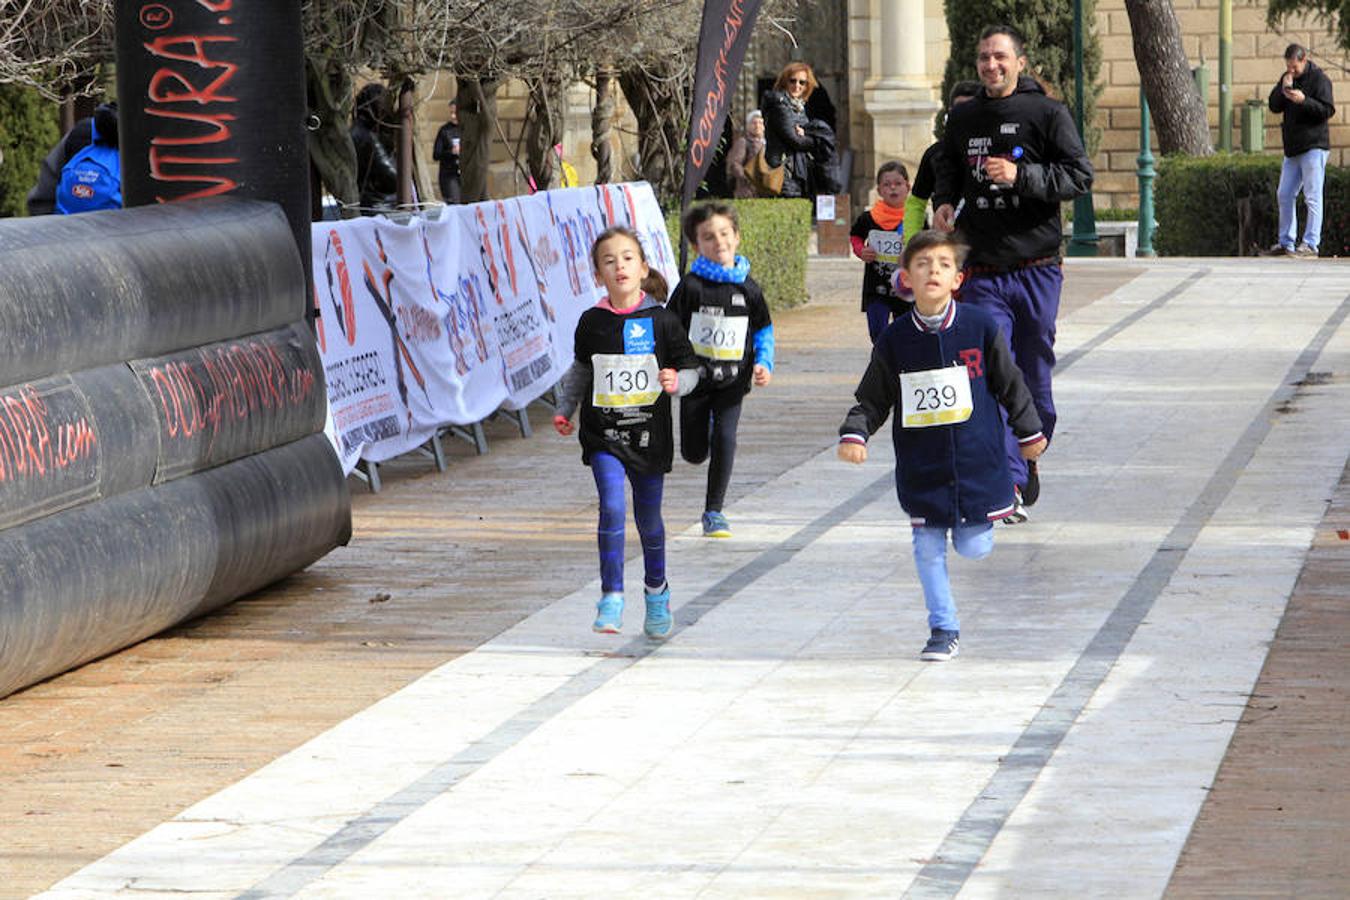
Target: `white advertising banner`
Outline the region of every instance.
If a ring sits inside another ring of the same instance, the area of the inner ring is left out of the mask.
[[[501,407],[520,409],[550,389],[571,364],[575,325],[582,312],[601,297],[591,272],[590,249],[595,237],[610,225],[627,225],[640,235],[650,264],[674,285],[677,269],[661,211],[649,184],[627,183],[550,191],[512,199],[444,208],[401,224],[382,217],[314,223],[312,235],[319,346],[325,370],[329,403],[328,432],[347,473],[363,458],[378,463],[418,447],[443,426],[473,424]]]

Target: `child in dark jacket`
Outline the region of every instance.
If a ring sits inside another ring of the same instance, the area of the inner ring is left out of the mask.
[[[624,607],[625,478],[632,487],[635,522],[642,542],[645,574],[645,634],[656,640],[671,634],[670,591],[665,569],[665,534],[661,511],[664,477],[674,461],[670,395],[687,393],[698,381],[698,363],[678,321],[650,291],[651,274],[639,236],[625,227],[611,227],[599,235],[592,248],[592,264],[607,296],[581,315],[575,331],[575,361],[559,385],[558,413],[554,418],[555,429],[566,437],[576,429],[571,420],[578,409],[583,462],[592,469],[600,501],[598,531],[602,592],[592,630],[602,633],[620,633]]]
[[[774,332],[768,307],[760,288],[749,275],[749,261],[737,254],[740,237],[735,209],[726,203],[710,202],[691,208],[682,224],[685,235],[699,253],[671,297],[667,308],[678,317],[699,359],[700,377],[698,387],[680,402],[681,456],[694,465],[710,459],[702,527],[706,537],[725,538],[732,534],[722,510],[734,460],[738,424],[743,401],[752,384],[765,387],[771,380],[774,363]]]
[[[908,313],[914,307],[908,291],[895,285],[894,280],[905,236],[903,228],[910,185],[907,168],[897,161],[888,161],[879,168],[876,181],[878,196],[876,203],[857,217],[850,231],[850,242],[854,255],[866,264],[862,292],[862,311],[866,314],[870,339],[874,343],[890,322]]]
[[[912,520],[914,556],[929,615],[930,637],[919,658],[930,661],[948,660],[958,652],[960,627],[946,569],[947,532],[960,555],[980,559],[992,550],[993,524],[1009,514],[1014,504],[1013,482],[1003,449],[1001,405],[1026,459],[1036,459],[1047,446],[1032,399],[993,318],[981,308],[953,302],[951,292],[961,284],[964,249],[953,235],[927,230],[914,238],[903,251],[901,278],[914,293],[915,310],[888,327],[875,344],[871,361],[854,394],[858,401],[840,428],[839,457],[858,464],[866,460],[866,441],[895,409],[892,433],[896,458],[896,482],[900,504]]]

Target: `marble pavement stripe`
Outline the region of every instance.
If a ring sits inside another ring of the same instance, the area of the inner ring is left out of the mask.
[[[585,633],[585,641],[608,650],[576,653],[578,608],[588,608],[593,593],[589,586],[576,597],[562,599],[478,650],[451,662],[261,770],[54,886],[43,898],[96,896],[123,890],[142,895],[185,890],[234,896],[241,891],[270,896],[291,894],[311,878],[375,838],[395,822],[530,734],[535,728],[658,648],[641,637],[620,644]],[[722,565],[734,568],[676,609],[677,632],[691,627],[723,598],[759,579],[868,504],[889,496],[890,473],[848,473],[856,488],[841,502],[819,494],[799,506],[802,511],[828,504],[813,519],[742,563],[743,555],[725,555]],[[779,478],[791,490],[799,471]],[[464,747],[447,759],[446,747]],[[452,697],[455,717],[444,715]],[[484,678],[491,678],[491,691],[484,691]],[[187,856],[174,847],[193,847]],[[550,644],[568,651],[552,654]]]
[[[1160,546],[1071,671],[1009,753],[977,800],[966,810],[906,894],[918,898],[955,896],[961,889],[1130,642],[1140,624],[1173,577],[1208,521],[1214,516],[1270,432],[1276,409],[1294,395],[1296,383],[1305,377],[1350,310],[1350,295],[1344,298],[1292,364],[1283,380],[1221,463],[1206,486]]]

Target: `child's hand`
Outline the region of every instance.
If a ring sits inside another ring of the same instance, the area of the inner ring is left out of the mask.
[[[851,463],[857,464],[861,464],[867,460],[867,448],[865,444],[849,441],[839,443],[837,452],[840,460]]]
[[[872,247],[864,245],[858,253],[858,257],[863,261],[869,263],[875,262],[877,255],[876,250]]]
[[[1039,458],[1047,447],[1048,441],[1043,437],[1032,444],[1022,445],[1020,448],[1021,457],[1025,460],[1034,460]]]
[[[768,385],[772,378],[772,371],[762,365],[757,364],[753,368],[753,382],[755,386],[763,387]]]
[[[553,418],[553,424],[557,432],[563,436],[569,436],[574,432],[574,427],[569,418],[557,413]]]
[[[658,380],[661,386],[666,393],[675,394],[678,389],[678,371],[673,368],[664,368],[659,370],[658,375]]]

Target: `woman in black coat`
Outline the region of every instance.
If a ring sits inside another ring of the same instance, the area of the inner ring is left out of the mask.
[[[815,140],[807,134],[808,116],[805,109],[807,101],[817,86],[817,81],[810,66],[802,61],[788,64],[781,72],[773,88],[764,95],[760,105],[765,118],[766,161],[770,166],[785,165],[783,187],[780,197],[808,197],[812,194],[810,172],[811,165],[810,152],[815,145]]]

